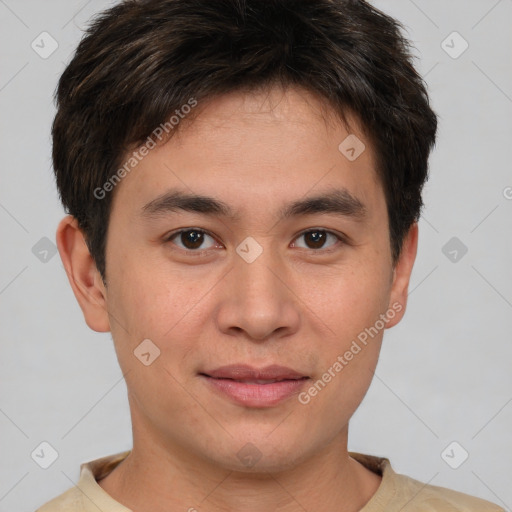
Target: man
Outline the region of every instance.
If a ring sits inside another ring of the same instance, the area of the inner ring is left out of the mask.
[[[481,499],[423,483],[393,471],[389,459],[347,451],[349,421],[368,390],[377,363],[384,330],[398,324],[405,312],[409,280],[416,254],[421,194],[438,125],[422,80],[416,72],[398,23],[363,1],[331,0],[152,0],[117,4],[94,21],[62,76],[57,91],[58,110],[53,127],[53,157],[58,189],[68,214],[57,229],[58,248],[71,285],[90,329],[111,333],[127,385],[133,432],[133,449],[83,464],[79,484],[42,507],[38,511],[269,511],[362,512],[423,510],[500,511],[499,507]]]

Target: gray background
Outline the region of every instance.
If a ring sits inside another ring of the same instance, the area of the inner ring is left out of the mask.
[[[427,81],[433,107],[440,117],[438,142],[430,161],[431,177],[425,189],[426,208],[420,223],[419,253],[413,273],[407,314],[401,324],[385,333],[383,349],[372,386],[351,423],[349,450],[389,457],[396,470],[433,485],[449,487],[494,501],[510,511],[512,504],[511,468],[512,452],[512,346],[510,333],[512,328],[512,143],[512,0],[380,0],[372,3],[403,22],[416,49],[417,68]],[[73,485],[78,480],[80,463],[131,448],[131,428],[126,392],[109,333],[99,334],[88,329],[69,285],[58,254],[51,254],[57,223],[64,214],[58,199],[51,168],[50,125],[55,112],[52,96],[59,76],[71,56],[91,15],[112,4],[105,1],[56,1],[0,0],[0,48],[1,164],[0,221],[2,240],[2,263],[0,267],[1,333],[0,376],[0,512],[15,510],[29,512]],[[40,467],[30,455],[45,440],[57,450],[59,456],[47,470]],[[44,60],[30,45],[45,30],[58,42],[58,49]],[[464,42],[451,32],[456,31],[469,43],[468,50],[456,57]],[[442,452],[455,440],[458,444],[443,460]],[[464,448],[470,457],[456,469],[450,468],[461,460]],[[443,249],[453,236],[459,240]]]

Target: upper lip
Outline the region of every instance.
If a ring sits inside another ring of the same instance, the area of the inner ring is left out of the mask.
[[[238,364],[234,364],[221,367],[214,370],[207,371],[202,373],[210,377],[217,378],[223,378],[237,380],[295,380],[303,378],[307,378],[307,376],[290,368],[278,365],[272,365],[261,368],[255,368],[248,365]]]

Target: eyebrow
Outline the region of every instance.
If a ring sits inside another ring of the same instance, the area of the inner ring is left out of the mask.
[[[340,189],[332,189],[318,195],[294,201],[285,205],[278,212],[277,216],[279,221],[295,216],[299,216],[311,214],[331,214],[351,218],[358,221],[364,220],[368,211],[363,203],[346,189]],[[142,217],[150,219],[160,217],[179,210],[211,216],[219,216],[229,218],[236,221],[241,217],[227,204],[221,200],[206,196],[187,193],[179,190],[171,190],[154,199],[142,207]]]

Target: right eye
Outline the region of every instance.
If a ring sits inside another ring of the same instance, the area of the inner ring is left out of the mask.
[[[170,234],[165,240],[167,242],[171,242],[176,245],[181,249],[193,255],[200,255],[204,253],[204,251],[212,247],[202,248],[200,247],[204,242],[206,236],[215,242],[215,239],[204,230],[197,228],[188,228],[176,231]],[[177,242],[174,241],[176,238]]]

